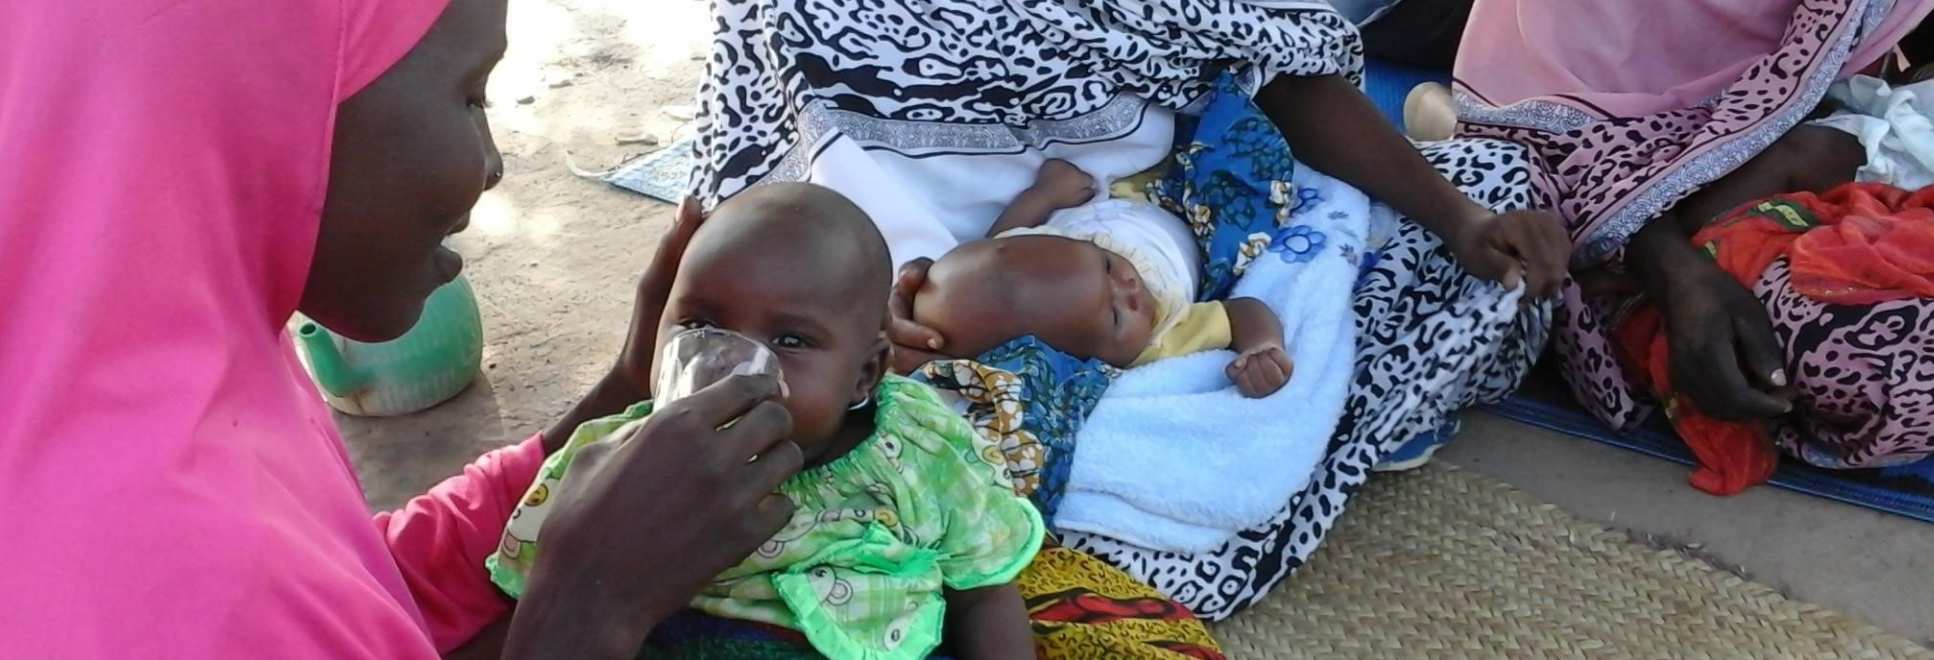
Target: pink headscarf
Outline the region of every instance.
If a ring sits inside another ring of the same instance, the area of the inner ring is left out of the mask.
[[[300,299],[320,219],[336,107],[405,55],[440,14],[447,0],[125,0],[117,2],[5,0],[0,12],[0,288],[0,523],[13,539],[0,554],[0,594],[9,602],[0,618],[1,653],[15,657],[433,657],[423,619],[369,514],[335,427],[292,354],[283,326]]]
[[[1690,106],[1717,94],[1778,46],[1801,0],[1667,0],[1656,2],[1629,0],[1481,0],[1475,4],[1457,55],[1456,74],[1461,87],[1492,106],[1503,107],[1529,98],[1556,97],[1587,113],[1603,117],[1634,117]],[[1934,8],[1934,4],[1923,0],[1901,0],[1862,37],[1841,68],[1841,78],[1877,62]]]

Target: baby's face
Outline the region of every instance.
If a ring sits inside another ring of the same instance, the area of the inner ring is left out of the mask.
[[[1097,358],[1121,368],[1130,365],[1151,343],[1158,304],[1128,260],[1088,242],[1049,236],[1021,236],[968,243],[947,254],[930,268],[927,287],[915,295],[915,320],[934,328],[948,339],[947,353],[959,357],[972,357],[1014,338],[1032,334],[1058,349],[1083,358]]]
[[[840,274],[854,270],[827,267],[809,246],[743,244],[699,245],[700,235],[682,261],[659,324],[657,351],[662,354],[666,341],[679,331],[696,328],[719,328],[738,332],[764,344],[778,357],[787,389],[785,404],[792,418],[793,439],[801,448],[809,465],[838,457],[830,453],[839,440],[849,406],[868,394],[883,372],[887,348],[881,330],[882,310],[860,311],[863,305],[885,306],[885,300],[869,296],[856,298],[856,292],[870,288],[837,281]]]

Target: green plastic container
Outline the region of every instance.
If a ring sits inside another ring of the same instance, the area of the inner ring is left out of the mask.
[[[482,324],[475,296],[467,280],[461,276],[433,291],[416,326],[399,338],[381,343],[362,343],[343,338],[307,318],[299,319],[293,330],[302,360],[332,409],[358,416],[396,416],[422,411],[455,397],[474,381],[481,367]]]

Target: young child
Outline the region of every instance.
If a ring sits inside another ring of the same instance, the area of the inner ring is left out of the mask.
[[[1093,178],[1064,160],[1049,160],[1038,170],[1036,182],[1004,211],[985,239],[964,244],[935,261],[914,301],[914,320],[947,336],[950,356],[971,358],[1019,336],[1034,335],[1056,349],[1124,368],[1201,351],[1228,348],[1238,353],[1226,371],[1244,396],[1262,397],[1281,389],[1292,373],[1279,317],[1253,297],[1194,303],[1201,253],[1186,222],[1151,204],[1114,198],[1089,204],[1096,191]]]
[[[962,657],[1034,657],[1024,603],[1012,581],[1040,548],[1045,526],[1035,508],[1013,492],[997,449],[980,446],[974,430],[924,385],[886,374],[889,345],[883,337],[891,268],[885,242],[863,211],[830,189],[804,184],[771,184],[750,189],[720,206],[698,229],[681,261],[658,331],[659,349],[672,334],[691,328],[726,328],[765,343],[779,357],[795,442],[804,452],[807,468],[779,489],[798,507],[789,524],[744,562],[718,576],[691,605],[707,614],[801,630],[817,651],[834,658],[925,658],[946,637]],[[587,422],[547,461],[487,564],[494,581],[512,597],[520,595],[540,542],[549,495],[568,474],[574,452],[588,443],[619,436],[652,412],[646,401],[617,416]]]

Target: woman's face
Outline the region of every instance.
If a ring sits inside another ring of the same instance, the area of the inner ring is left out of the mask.
[[[466,227],[469,213],[483,192],[501,180],[503,166],[486,119],[484,91],[489,74],[505,49],[506,0],[453,0],[426,36],[395,66],[339,106],[327,192],[313,261],[300,305],[301,312],[339,333],[361,341],[382,341],[400,336],[414,325],[430,292],[458,275],[462,258],[440,245],[445,237]]]

